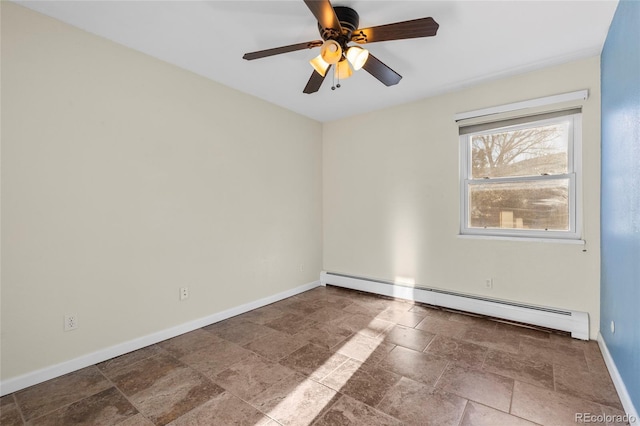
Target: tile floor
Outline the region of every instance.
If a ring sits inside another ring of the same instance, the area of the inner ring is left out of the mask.
[[[575,425],[575,413],[622,415],[622,407],[596,343],[574,340],[567,336],[500,323],[468,315],[332,287],[320,287],[276,303],[11,394],[0,399],[0,424],[4,425],[237,425],[492,425]]]

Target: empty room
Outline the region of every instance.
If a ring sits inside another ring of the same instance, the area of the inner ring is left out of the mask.
[[[637,425],[640,399],[640,0],[554,1],[370,1],[366,0],[210,1],[8,1],[0,1],[0,197],[0,425],[421,425]]]

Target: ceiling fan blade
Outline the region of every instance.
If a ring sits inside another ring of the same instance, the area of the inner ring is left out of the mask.
[[[244,54],[243,59],[252,60],[266,57],[299,50],[309,49],[323,45],[323,41],[319,40],[307,42],[290,45],[269,49],[248,53]]]
[[[360,44],[385,41],[425,37],[435,36],[440,25],[431,17],[417,19],[356,30],[352,35],[351,40]]]
[[[309,94],[317,92],[321,86],[324,80],[326,75],[330,72],[331,67],[330,65],[324,76],[323,76],[314,70],[308,82],[303,91],[303,93]]]
[[[403,77],[400,75],[385,64],[369,53],[368,58],[363,67],[364,69],[381,82],[387,86],[391,86],[397,84]]]
[[[304,1],[323,29],[323,38],[336,37],[342,34],[342,29],[338,18],[329,0],[304,0]]]

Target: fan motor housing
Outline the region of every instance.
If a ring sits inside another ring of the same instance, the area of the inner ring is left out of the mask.
[[[329,39],[338,41],[341,45],[345,45],[351,38],[352,33],[359,27],[359,15],[354,9],[343,6],[335,6],[333,8],[342,28],[342,34],[338,34],[335,29],[329,28],[323,28],[318,22],[318,29],[323,40],[329,40]]]

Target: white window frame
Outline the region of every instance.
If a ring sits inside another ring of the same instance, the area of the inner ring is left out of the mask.
[[[572,112],[555,118],[541,119],[534,116],[522,123],[523,119],[519,119],[520,124],[510,125],[504,125],[502,121],[495,122],[495,128],[491,122],[484,126],[488,129],[478,132],[460,134],[460,236],[469,236],[508,238],[536,240],[580,240],[582,232],[582,112]],[[569,230],[565,231],[551,230],[539,230],[508,228],[478,228],[469,226],[469,187],[474,183],[498,183],[554,180],[569,179]],[[502,130],[513,130],[556,123],[567,119],[571,122],[568,135],[568,167],[567,174],[516,177],[484,178],[471,179],[471,136],[486,133],[492,133]]]

